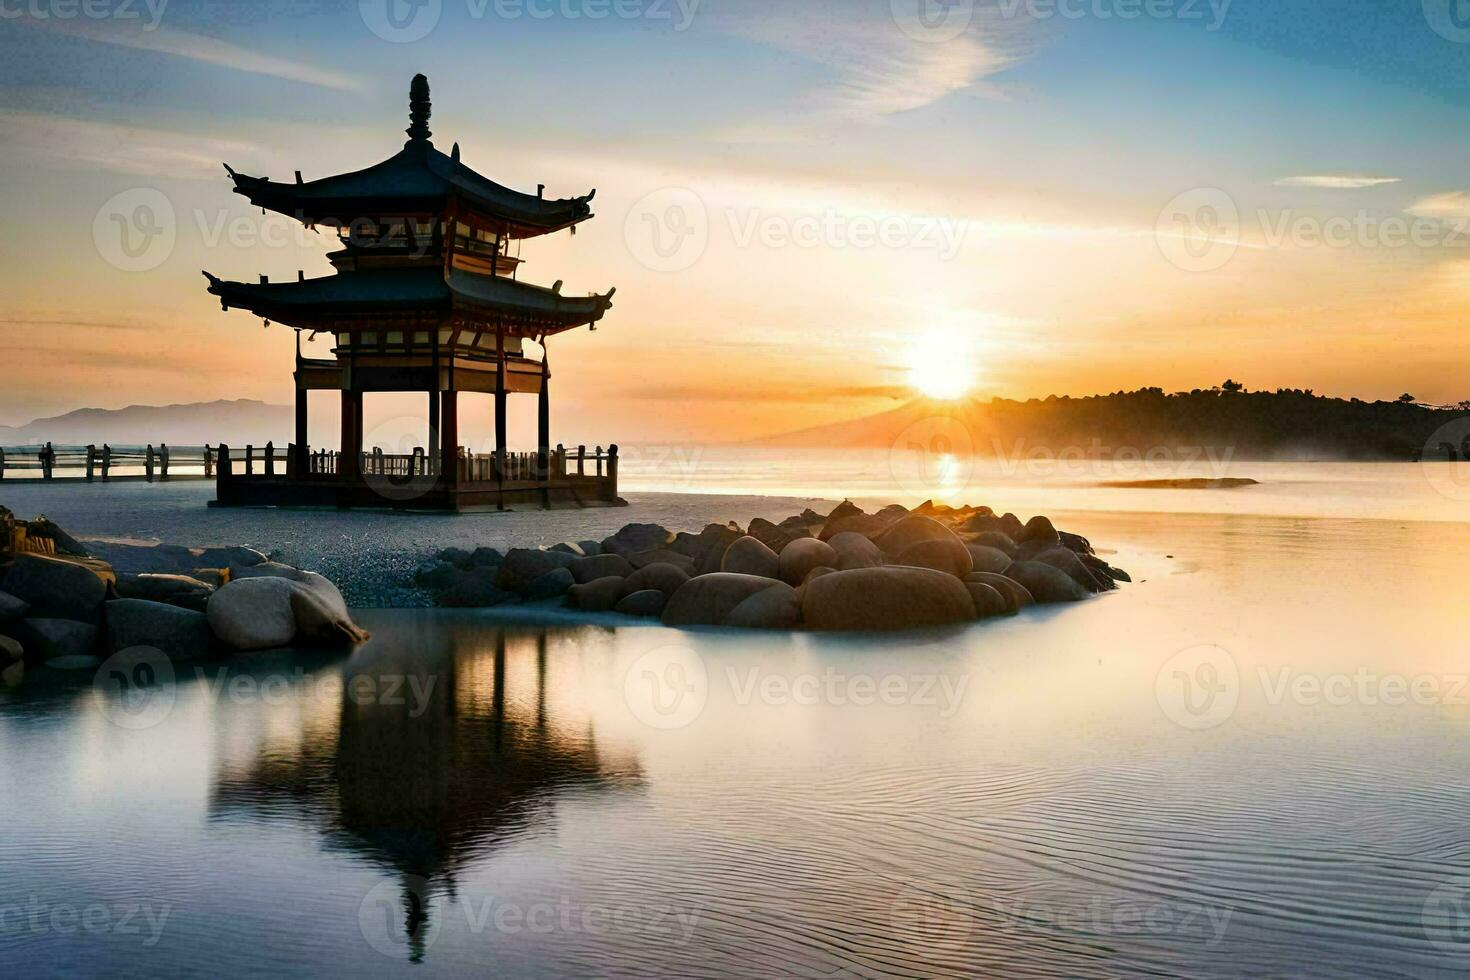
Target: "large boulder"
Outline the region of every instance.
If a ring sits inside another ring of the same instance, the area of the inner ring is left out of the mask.
[[[254,549],[241,546],[203,548],[193,555],[193,564],[198,567],[224,568],[233,566],[246,567],[262,564],[269,560],[266,555]]]
[[[660,548],[637,553],[627,556],[628,561],[634,569],[640,569],[649,565],[658,563],[671,564],[684,570],[690,574],[694,573],[695,566],[692,560],[683,555],[668,548]]]
[[[576,583],[570,571],[566,567],[553,569],[532,581],[519,592],[523,600],[529,602],[555,598],[566,594]]]
[[[670,548],[696,562],[701,562],[712,552],[720,556],[731,543],[745,533],[733,522],[724,525],[708,524],[698,535],[683,531],[677,535]]]
[[[1083,536],[1070,532],[1058,530],[1058,535],[1061,545],[1080,555],[1094,555],[1094,550],[1089,540]]]
[[[41,617],[24,620],[17,629],[17,637],[25,651],[30,663],[51,662],[94,656],[97,651],[99,630],[96,625],[71,619]]]
[[[737,573],[719,572],[692,578],[679,588],[670,599],[662,615],[663,624],[672,626],[722,625],[733,609],[747,598],[774,585],[783,584],[772,578]]]
[[[827,542],[837,555],[837,561],[833,567],[842,570],[848,570],[881,566],[885,560],[881,549],[867,537],[855,532],[842,532],[830,538]]]
[[[910,512],[906,508],[899,504],[890,504],[879,510],[874,516],[880,520],[884,521],[891,524],[908,516]]]
[[[486,568],[497,567],[503,563],[505,555],[498,549],[487,546],[479,546],[470,555],[469,562],[470,566],[476,568]]]
[[[1080,601],[1089,597],[1090,592],[1071,578],[1068,574],[1048,564],[1031,561],[1021,561],[1011,566],[1005,574],[1019,583],[1029,591],[1038,603],[1051,603]]]
[[[967,584],[985,584],[995,589],[1006,601],[1006,614],[1013,614],[1023,608],[1035,605],[1035,599],[1027,589],[1018,582],[1000,573],[974,571],[966,579]]]
[[[489,608],[515,600],[516,594],[501,588],[497,583],[498,570],[494,568],[479,568],[466,571],[455,570],[455,577],[451,584],[440,592],[436,598],[437,605],[446,608]]]
[[[620,554],[626,556],[668,547],[674,540],[674,534],[659,524],[627,524],[613,535],[603,540],[601,544],[604,553]]]
[[[1104,586],[1083,563],[1075,552],[1061,546],[1056,546],[1037,555],[1033,560],[1050,565],[1064,572],[1076,582],[1091,593],[1104,592]],[[1108,588],[1112,587],[1111,579],[1108,579]]]
[[[613,554],[604,554],[593,557],[581,557],[567,566],[577,584],[585,584],[602,578],[611,577],[625,578],[633,573],[634,568],[624,556]]]
[[[940,540],[958,540],[956,535],[947,527],[938,521],[926,516],[911,515],[896,522],[875,538],[874,542],[887,555],[895,558],[914,545],[927,541]]]
[[[967,581],[965,584],[975,605],[977,619],[985,619],[1008,614],[1014,611],[1011,606],[1011,600],[1003,595],[993,586],[979,582]]]
[[[174,660],[190,660],[208,657],[211,653],[214,640],[206,614],[167,603],[137,598],[122,598],[108,603],[105,608],[108,648],[112,652],[138,646],[148,646],[158,649]]]
[[[1041,515],[1037,515],[1027,522],[1021,535],[1016,538],[1019,545],[1031,544],[1060,545],[1060,540],[1058,533],[1049,518]]]
[[[472,553],[464,548],[451,546],[440,551],[436,556],[440,560],[448,562],[460,568],[469,569],[472,565]]]
[[[867,516],[863,510],[849,500],[845,499],[825,517],[828,523],[849,518],[855,516]]]
[[[829,543],[813,538],[807,537],[792,541],[780,551],[778,566],[779,578],[793,586],[802,584],[813,569],[824,566],[836,568],[839,559],[837,551]]]
[[[24,651],[19,641],[4,635],[0,635],[0,688],[14,688],[22,682],[25,670]]]
[[[615,612],[626,615],[641,617],[659,617],[668,603],[668,594],[655,589],[647,589],[630,593],[621,599],[614,608]]]
[[[725,618],[723,625],[751,629],[792,629],[800,626],[802,619],[801,602],[796,589],[784,583],[778,583],[748,597],[735,606]]]
[[[439,591],[452,587],[461,577],[463,570],[449,561],[435,558],[427,561],[419,565],[414,574],[414,583],[423,588]],[[492,572],[490,576],[492,582],[495,576]]]
[[[127,599],[139,599],[155,602],[179,604],[177,600],[203,593],[206,600],[213,588],[210,584],[188,575],[165,573],[122,573],[117,576],[116,590],[119,597]]]
[[[981,531],[970,543],[980,546],[990,548],[1000,551],[1009,556],[1014,556],[1017,549],[1015,542],[1005,533],[997,530]]]
[[[829,541],[838,534],[847,533],[855,533],[872,539],[895,523],[878,516],[858,513],[842,517],[832,517],[825,522],[818,536],[820,539]]]
[[[292,600],[297,591],[296,582],[275,575],[234,580],[212,594],[207,610],[207,621],[215,637],[230,648],[239,651],[270,649],[289,645],[296,636],[296,616],[292,608]]]
[[[666,597],[671,595],[691,577],[682,567],[667,563],[652,563],[635,571],[625,579],[625,590],[630,595],[636,592],[655,590],[663,593]]]
[[[315,644],[329,646],[352,645],[366,642],[371,635],[352,621],[341,592],[330,580],[315,572],[303,572],[297,583],[298,588],[292,599],[291,607],[296,619],[297,637]]]
[[[29,603],[5,591],[0,591],[0,623],[13,622],[24,618],[31,608]]]
[[[33,554],[23,554],[16,558],[3,583],[4,590],[29,605],[29,615],[54,619],[65,619],[97,625],[112,574],[102,576],[93,565]]]
[[[966,544],[952,534],[949,538],[922,541],[908,547],[897,556],[896,564],[901,565],[928,568],[946,573],[962,579],[972,571],[973,560]]]
[[[625,592],[625,579],[621,576],[613,575],[574,585],[567,593],[567,602],[573,607],[583,611],[610,611],[618,604]]]
[[[971,543],[967,547],[971,557],[972,571],[1003,572],[1012,562],[1010,555],[999,549],[983,545]]]
[[[756,576],[774,579],[779,577],[779,557],[772,549],[754,537],[747,535],[733,542],[726,551],[721,562],[721,571],[731,573]]]
[[[557,569],[565,569],[578,558],[567,553],[535,549],[513,549],[506,554],[497,574],[497,584],[502,588],[514,591],[522,590],[541,577]],[[569,571],[567,577],[572,579]]]
[[[266,561],[257,564],[245,566],[237,565],[230,566],[230,577],[231,581],[253,578],[268,577],[275,577],[293,581],[299,581],[304,572],[300,569],[288,564],[272,561]]]
[[[811,532],[804,527],[781,526],[762,518],[753,518],[749,525],[748,535],[755,538],[778,555],[791,541],[812,536]]]
[[[971,620],[975,615],[975,606],[965,585],[952,575],[930,569],[910,566],[887,566],[836,572],[815,578],[805,585],[802,606],[804,622],[808,628],[819,630],[864,631],[902,630],[943,625]]]

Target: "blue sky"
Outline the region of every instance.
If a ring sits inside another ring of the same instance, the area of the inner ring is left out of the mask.
[[[526,243],[527,277],[573,289],[620,289],[604,330],[567,339],[558,421],[576,427],[588,414],[650,438],[687,437],[713,420],[732,438],[879,410],[909,396],[927,358],[962,359],[978,394],[1040,395],[1156,384],[1191,388],[1243,376],[1253,387],[1299,386],[1366,397],[1470,398],[1458,323],[1470,306],[1470,4],[1461,0],[401,0],[247,4],[94,0],[89,17],[63,0],[0,0],[0,186],[14,228],[0,246],[1,312],[13,357],[46,368],[35,380],[0,394],[0,423],[80,406],[238,395],[284,401],[288,394],[290,335],[220,311],[203,291],[199,268],[234,277],[326,274],[326,240],[262,245],[228,222],[260,222],[231,194],[220,163],[284,179],[357,169],[391,154],[401,143],[411,74],[431,78],[436,142],[500,181],[565,197],[598,187],[598,218],[576,236]],[[110,201],[141,189],[158,191],[173,210],[175,240],[159,262],[147,270],[123,269],[96,238]],[[1188,194],[1223,191],[1238,219],[1218,234],[1229,260],[1207,269],[1173,255],[1167,211],[1182,197],[1190,219],[1206,214]],[[670,188],[693,193],[708,243],[687,267],[661,268],[633,237],[665,218]],[[896,236],[877,246],[853,245],[853,223],[889,221]],[[1313,245],[1311,233],[1334,219],[1351,225],[1350,241]],[[1394,243],[1394,221],[1410,223],[1423,241]],[[383,26],[387,1],[416,41]],[[792,244],[790,232],[821,225],[815,241]]]

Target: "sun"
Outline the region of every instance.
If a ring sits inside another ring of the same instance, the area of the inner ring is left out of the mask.
[[[948,331],[934,330],[925,333],[913,342],[908,355],[908,384],[920,394],[930,399],[947,401],[960,399],[971,390],[975,372],[968,344],[963,339]]]

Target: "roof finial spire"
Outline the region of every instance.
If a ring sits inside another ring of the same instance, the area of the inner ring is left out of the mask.
[[[416,74],[412,80],[410,90],[410,125],[406,131],[411,141],[428,141],[431,134],[427,124],[431,114],[430,95],[428,81],[424,74]]]

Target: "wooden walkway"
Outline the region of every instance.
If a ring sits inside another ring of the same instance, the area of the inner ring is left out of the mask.
[[[152,445],[57,446],[53,444],[0,447],[0,482],[9,483],[150,482],[176,480],[214,480],[218,453],[217,446],[171,446],[161,443],[156,447]]]

